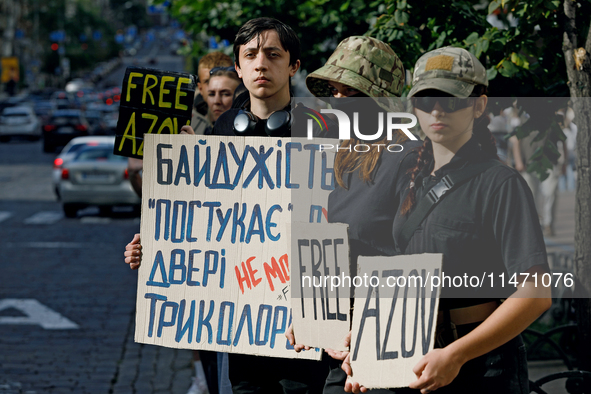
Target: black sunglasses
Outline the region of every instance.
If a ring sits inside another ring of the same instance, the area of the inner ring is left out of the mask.
[[[215,73],[219,71],[235,72],[237,75],[237,72],[234,66],[229,66],[227,67],[215,67],[210,70],[209,75],[211,76]]]
[[[447,97],[412,97],[411,100],[413,107],[425,112],[431,113],[437,102],[440,105],[444,112],[449,113],[455,112],[459,110],[467,108],[473,105],[475,97],[469,98]]]

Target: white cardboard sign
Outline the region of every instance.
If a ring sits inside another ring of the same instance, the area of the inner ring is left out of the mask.
[[[293,328],[296,342],[310,346],[345,351],[344,341],[350,330],[350,288],[345,279],[350,277],[349,251],[347,225],[343,224],[315,224],[294,222],[291,227],[292,251],[292,306]]]
[[[378,283],[372,277],[379,278],[379,284],[375,287],[363,285],[355,289],[350,361],[353,373],[352,380],[368,388],[385,388],[406,387],[417,379],[412,369],[424,355],[433,349],[437,318],[440,288],[431,286],[433,277],[441,277],[442,254],[422,254],[390,257],[358,257],[358,276],[370,278],[368,282]]]
[[[291,320],[289,285],[292,264],[288,231],[293,211],[310,212],[310,200],[303,201],[308,207],[293,204],[293,189],[305,189],[318,171],[318,167],[298,168],[314,161],[303,158],[320,152],[307,149],[305,141],[292,143],[290,139],[173,135],[145,135],[141,237],[143,256],[138,278],[137,307],[135,341],[177,348],[200,349],[280,357],[320,359],[320,351],[295,353],[283,335]],[[323,189],[318,204],[325,206],[329,191]],[[325,183],[330,181],[330,169],[324,169]]]

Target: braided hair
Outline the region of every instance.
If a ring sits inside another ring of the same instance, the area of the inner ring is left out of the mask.
[[[422,145],[418,150],[418,158],[415,166],[408,171],[410,178],[410,191],[403,203],[401,207],[401,214],[404,215],[410,212],[416,201],[416,189],[415,180],[418,174],[433,161],[433,147],[432,142],[427,136]],[[473,134],[480,145],[485,157],[499,160],[497,153],[496,140],[488,128],[489,120],[486,111],[479,118],[475,119],[473,129]],[[472,94],[468,97],[479,97],[486,94],[486,86],[482,85],[475,85]]]

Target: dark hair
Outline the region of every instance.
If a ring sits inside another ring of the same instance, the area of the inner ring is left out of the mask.
[[[242,26],[235,37],[233,48],[234,56],[236,64],[240,67],[239,60],[239,54],[240,46],[245,44],[256,38],[260,37],[261,33],[268,30],[273,30],[277,32],[281,45],[290,55],[290,65],[294,65],[300,58],[300,43],[299,39],[292,28],[282,22],[272,18],[263,17],[261,18],[251,19]]]
[[[209,74],[210,74],[210,79],[213,77],[225,76],[239,82],[240,83],[242,82],[233,66],[231,67],[217,67],[211,70]]]
[[[422,146],[418,150],[418,158],[415,166],[408,171],[410,175],[410,191],[403,203],[401,207],[401,214],[404,215],[411,211],[416,199],[416,187],[414,184],[416,177],[422,170],[432,162],[433,158],[433,147],[430,139],[426,137]],[[475,119],[473,129],[473,135],[478,141],[483,151],[484,156],[488,158],[493,158],[499,160],[497,153],[496,140],[488,128],[489,120],[486,110],[479,118]],[[479,97],[486,94],[486,86],[482,85],[476,85],[470,97]]]

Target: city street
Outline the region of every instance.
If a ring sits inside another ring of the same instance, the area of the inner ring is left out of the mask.
[[[51,187],[52,164],[56,154],[42,153],[42,143],[15,139],[8,143],[0,144],[0,284],[0,393],[186,393],[192,377],[191,352],[136,344],[133,340],[133,326],[137,275],[123,263],[124,247],[139,230],[139,218],[123,206],[107,216],[99,216],[98,208],[89,208],[79,211],[77,218],[66,219]],[[147,56],[156,56],[159,46],[154,46],[141,56],[126,59],[104,82],[105,86],[120,85],[127,64],[144,65]],[[182,57],[164,55],[153,67],[175,71],[183,71]]]
[[[79,211],[77,218],[66,218],[52,189],[51,178],[53,161],[58,153],[43,153],[42,141],[32,142],[13,138],[9,143],[0,143],[0,286],[0,394],[83,393],[186,393],[193,375],[192,351],[137,344],[133,339],[137,274],[124,264],[123,252],[125,246],[139,230],[141,219],[130,210],[122,206],[108,215],[100,214],[98,208],[89,208]],[[574,250],[574,191],[560,192],[555,236],[546,239],[552,267],[567,272],[572,269],[572,257]],[[127,66],[132,65],[171,71],[184,71],[183,57],[170,55],[168,48],[155,44],[141,49],[136,56],[124,58],[122,64],[102,80],[98,88],[120,86]],[[565,369],[561,361],[529,363],[530,379],[534,380]],[[562,393],[564,384],[560,381],[552,384],[548,392]],[[149,64],[150,59],[156,59],[156,64]]]

